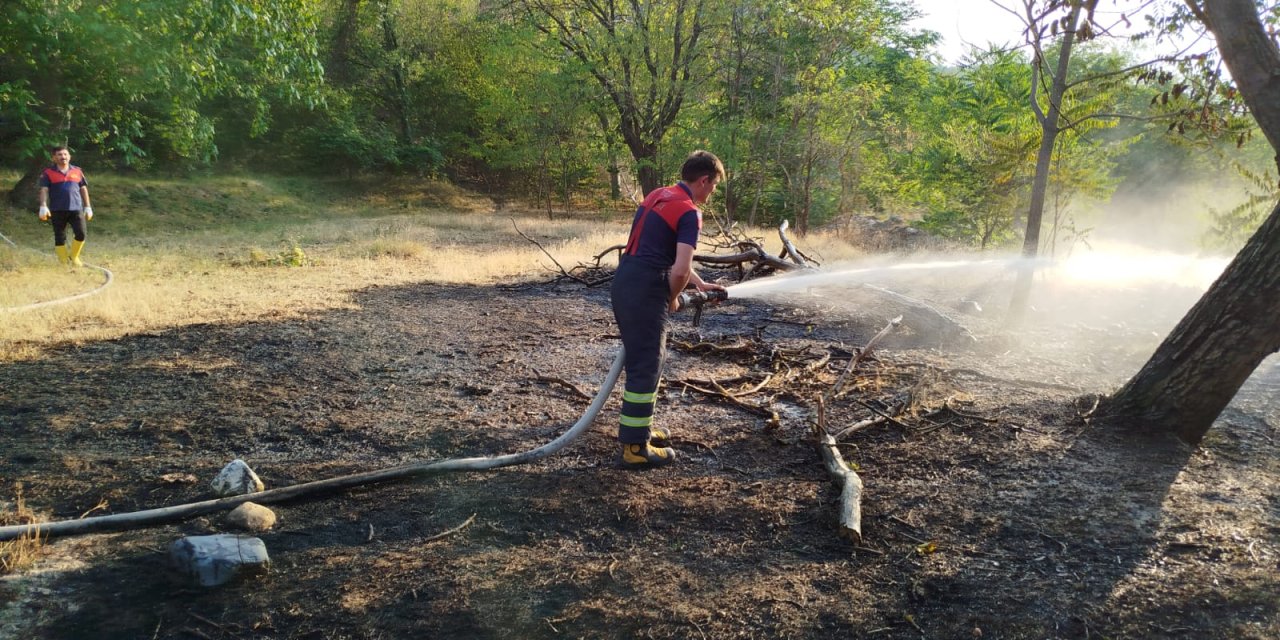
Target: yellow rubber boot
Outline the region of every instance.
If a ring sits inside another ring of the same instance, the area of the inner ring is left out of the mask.
[[[83,264],[79,257],[84,245],[84,241],[72,240],[69,255],[70,261],[74,266],[81,267]]]
[[[670,430],[664,427],[652,426],[650,428],[650,440],[652,444],[658,447],[663,447],[667,446],[672,438]]]
[[[68,250],[65,245],[55,245],[55,252],[58,258],[60,263],[64,264],[64,265],[69,263],[69,259]]]
[[[670,448],[656,448],[647,443],[641,444],[623,444],[623,449],[620,459],[622,467],[630,469],[649,469],[668,465],[675,460],[675,451]]]

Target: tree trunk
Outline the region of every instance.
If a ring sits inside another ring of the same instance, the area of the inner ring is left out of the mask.
[[[390,2],[385,2],[382,8],[383,48],[391,57],[390,82],[392,95],[389,100],[395,113],[399,130],[399,139],[402,144],[410,144],[413,139],[413,129],[410,121],[411,101],[409,97],[406,76],[406,66],[403,55],[399,50],[396,22]]]
[[[661,175],[657,165],[658,159],[656,146],[640,144],[629,145],[637,167],[637,179],[641,188],[642,195],[646,196],[651,192],[661,186]]]
[[[1280,348],[1280,251],[1280,205],[1276,206],[1220,277],[1175,328],[1135,377],[1099,406],[1100,414],[1138,430],[1173,434],[1188,443],[1198,443],[1258,364]],[[1257,123],[1274,148],[1280,149],[1280,51],[1267,35],[1252,0],[1206,0],[1203,16],[1216,38],[1219,51]]]
[[[350,64],[349,53],[358,28],[359,9],[364,0],[343,0],[329,54],[326,75],[331,83],[338,86],[345,86],[350,78]]]
[[[1100,406],[1100,414],[1114,418],[1139,431],[1175,434],[1186,443],[1197,444],[1259,363],[1280,347],[1280,294],[1280,209],[1279,205],[1208,291],[1163,342],[1137,375]]]
[[[1038,253],[1040,231],[1053,153],[1058,135],[1062,100],[1065,94],[1072,50],[1081,10],[1081,1],[1072,4],[1059,50],[1055,73],[1051,85],[1047,112],[1039,118],[1042,131],[1042,138],[1038,152],[1022,252],[1024,258],[1034,259]],[[1033,282],[1034,264],[1028,259],[1020,269],[1014,287],[1009,316],[1012,322],[1017,322],[1026,308]],[[1042,51],[1037,50],[1033,65],[1042,65]],[[1038,74],[1033,74],[1033,88],[1038,81]],[[1032,89],[1032,101],[1036,101],[1036,91]],[[1039,113],[1038,106],[1033,104],[1033,108]]]

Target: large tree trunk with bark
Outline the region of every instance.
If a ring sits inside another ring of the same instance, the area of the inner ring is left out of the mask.
[[[657,145],[637,134],[628,135],[624,130],[624,140],[636,164],[636,178],[639,183],[643,197],[647,196],[650,192],[660,187],[662,178],[658,165],[658,152]]]
[[[1258,364],[1280,348],[1280,232],[1280,205],[1277,206],[1215,283],[1169,335],[1138,374],[1099,407],[1101,414],[1138,430],[1174,434],[1187,443],[1198,443]],[[1217,39],[1219,51],[1259,126],[1274,148],[1280,149],[1280,51],[1267,35],[1252,0],[1206,0],[1201,15]]]

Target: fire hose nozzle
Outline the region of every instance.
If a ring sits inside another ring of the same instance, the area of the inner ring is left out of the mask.
[[[721,302],[728,299],[728,292],[724,290],[710,290],[706,291],[687,291],[680,294],[677,299],[678,305],[678,310],[686,310],[693,307],[694,312],[693,325],[698,326],[699,325],[704,305],[713,302]]]
[[[688,291],[680,294],[678,298],[679,309],[684,310],[692,306],[700,309],[705,304],[711,302],[721,302],[728,299],[728,295],[727,291],[721,290],[710,290],[708,291]]]

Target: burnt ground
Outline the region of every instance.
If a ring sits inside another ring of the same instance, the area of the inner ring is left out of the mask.
[[[1147,327],[1080,324],[1064,329],[1100,348],[1085,355],[1049,331],[1004,335],[980,318],[964,317],[980,340],[975,346],[941,340],[925,319],[911,318],[859,367],[846,395],[827,409],[831,431],[883,411],[899,417],[844,438],[842,450],[865,481],[862,544],[838,538],[834,517],[837,495],[809,438],[803,406],[830,384],[893,310],[842,296],[810,299],[802,306],[749,299],[708,312],[700,329],[676,318],[658,420],[675,429],[679,465],[640,474],[615,468],[616,391],[594,428],[557,456],[529,465],[363,488],[330,497],[272,505],[282,521],[263,538],[274,561],[270,575],[214,589],[197,589],[165,570],[164,548],[178,536],[225,531],[220,515],[160,527],[55,540],[35,567],[0,581],[0,637],[83,638],[1272,638],[1280,636],[1279,364],[1264,363],[1199,449],[1138,440],[1081,419],[1082,394],[1115,388],[1133,355],[1155,346]],[[22,482],[27,504],[50,519],[119,512],[208,498],[208,481],[228,460],[243,456],[271,488],[415,461],[513,452],[541,445],[572,424],[588,404],[554,376],[593,394],[617,347],[606,291],[559,284],[517,288],[418,285],[366,289],[355,308],[234,326],[205,325],[56,349],[40,361],[0,364],[0,487]],[[780,422],[684,386],[682,382],[744,378],[743,387],[773,373],[771,384],[743,400],[780,410]],[[472,524],[446,537],[432,538],[474,517]]]

